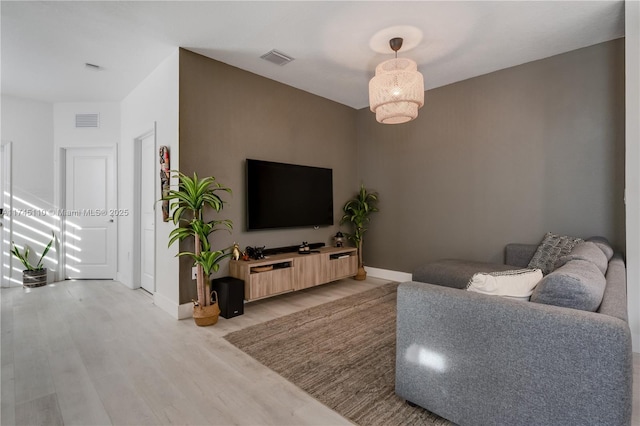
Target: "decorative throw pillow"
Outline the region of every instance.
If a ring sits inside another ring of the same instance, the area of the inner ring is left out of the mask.
[[[507,297],[527,301],[531,295],[538,282],[543,278],[541,269],[521,269],[487,273],[475,273],[467,285],[467,290],[484,294]]]
[[[568,254],[559,258],[555,265],[555,269],[559,268],[571,260],[583,260],[588,261],[596,265],[603,275],[606,273],[608,265],[608,260],[603,252],[594,242],[584,241],[575,246],[572,251]]]
[[[537,268],[542,270],[543,275],[546,275],[553,271],[557,260],[562,256],[566,255],[579,243],[583,241],[582,239],[576,237],[556,235],[548,231],[545,235],[529,263],[527,267],[533,269]]]
[[[607,238],[599,236],[594,236],[587,239],[586,241],[592,242],[596,244],[600,250],[604,253],[609,262],[613,256],[614,251],[609,242]]]
[[[530,300],[534,302],[595,312],[601,304],[606,284],[605,278],[595,264],[585,260],[571,260],[542,279],[534,290]]]

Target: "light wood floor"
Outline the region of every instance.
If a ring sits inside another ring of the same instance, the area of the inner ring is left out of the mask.
[[[214,327],[198,328],[190,320],[176,321],[153,305],[151,297],[140,290],[133,291],[114,281],[68,281],[28,291],[21,288],[1,289],[1,425],[88,425],[97,424],[135,425],[156,424],[339,425],[351,423],[220,338],[229,332],[378,286],[388,281],[371,278],[364,282],[347,280],[245,305],[245,315],[226,320],[222,317]],[[634,354],[634,424],[640,426],[640,354]]]
[[[384,284],[386,280],[370,279],[364,282],[345,280],[320,287],[247,304],[244,315],[227,320],[222,317],[214,327],[199,328],[190,320],[176,321],[153,304],[151,297],[141,290],[133,291],[114,281],[68,281],[30,290],[20,288],[2,289],[1,330],[1,360],[2,370],[1,425],[73,425],[112,424],[121,425],[192,424],[237,425],[338,425],[351,423],[221,338],[229,332]]]

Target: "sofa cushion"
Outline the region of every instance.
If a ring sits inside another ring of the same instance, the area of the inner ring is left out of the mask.
[[[525,301],[528,301],[536,285],[543,277],[542,273],[540,269],[520,269],[487,273],[477,273],[473,275],[466,290],[489,295],[493,295],[512,298]]]
[[[431,262],[415,269],[412,275],[412,280],[415,281],[461,289],[465,289],[474,274],[480,272],[490,272],[511,270],[516,269],[514,266],[484,262],[452,259],[444,259]]]
[[[593,242],[583,241],[575,246],[570,253],[559,258],[555,265],[556,270],[571,260],[584,260],[592,262],[596,265],[603,275],[606,273],[608,265],[608,260],[602,250]]]
[[[605,277],[594,263],[584,260],[576,259],[569,261],[562,266],[546,276],[538,283],[531,296],[530,300],[534,302],[595,312],[601,303],[606,285]]]
[[[542,270],[543,274],[546,275],[553,271],[557,260],[561,257],[569,253],[582,239],[575,237],[558,235],[548,232],[542,240],[528,265],[528,268],[535,269],[537,268]]]
[[[614,252],[612,247],[607,238],[599,236],[594,236],[587,239],[586,241],[592,242],[596,244],[600,250],[604,253],[609,262],[613,256]]]

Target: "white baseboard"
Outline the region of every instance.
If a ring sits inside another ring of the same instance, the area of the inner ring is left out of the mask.
[[[401,282],[412,281],[412,274],[408,273],[390,270],[376,268],[364,266],[368,276],[376,278],[387,279],[392,281]]]
[[[153,297],[154,299],[154,304],[170,315],[174,318],[178,320],[189,318],[193,317],[193,303],[191,302],[183,304],[177,304],[166,297],[158,293],[154,293]]]
[[[154,304],[166,312],[174,318],[179,320],[179,305],[173,301],[166,297],[158,293],[154,293],[153,297],[154,299]]]
[[[116,272],[116,280],[125,286],[129,288],[134,290],[138,288],[140,288],[140,285],[136,286],[123,274],[118,272],[117,274]]]
[[[193,317],[193,306],[194,306],[192,302],[188,302],[190,303],[180,304],[178,307],[178,318],[179,320]]]

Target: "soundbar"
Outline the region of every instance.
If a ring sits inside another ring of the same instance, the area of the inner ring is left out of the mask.
[[[272,255],[286,253],[294,252],[298,252],[299,245],[295,245],[293,246],[289,246],[265,249],[263,251],[264,255]],[[310,250],[314,250],[325,246],[325,243],[310,243],[309,246]]]

